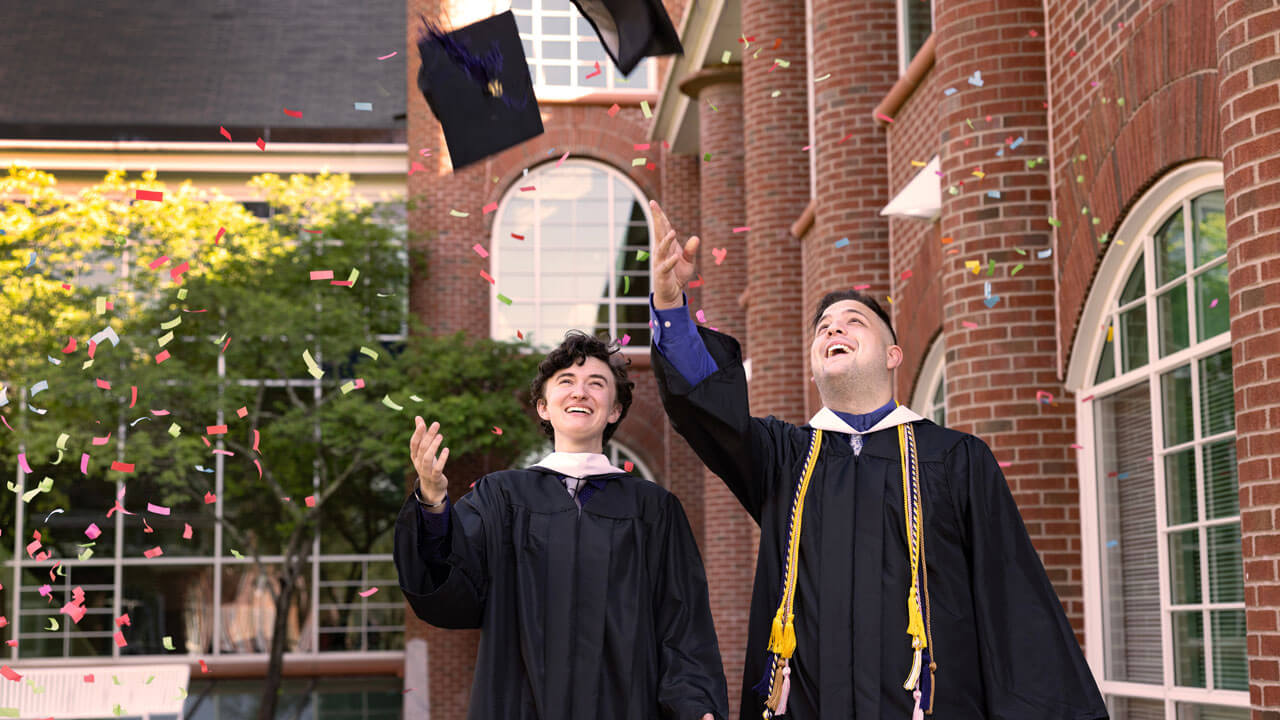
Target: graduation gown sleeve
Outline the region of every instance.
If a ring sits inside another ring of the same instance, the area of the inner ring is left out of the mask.
[[[950,452],[948,473],[960,519],[960,531],[967,535],[979,662],[990,719],[1038,718],[1042,720],[1090,720],[1108,717],[1105,705],[1068,620],[1026,530],[1011,493],[991,451],[983,442],[969,435]]]
[[[447,564],[443,567],[428,561],[424,546],[426,537],[425,522],[419,504],[411,494],[398,515],[395,532],[394,558],[402,591],[417,616],[429,624],[443,628],[479,628],[482,622],[489,582],[487,560],[491,552],[491,529],[501,526],[500,507],[483,477],[471,492],[450,508]]]
[[[705,465],[722,479],[758,524],[762,506],[771,489],[771,479],[777,476],[777,468],[789,466],[792,459],[781,457],[783,450],[793,445],[786,435],[796,431],[794,427],[773,418],[754,418],[750,416],[747,384],[739,343],[732,337],[700,327],[699,332],[718,369],[692,387],[659,351],[651,350],[652,363],[664,406],[674,428],[689,444]]]
[[[681,504],[674,495],[667,495],[663,514],[655,532],[661,539],[659,555],[660,568],[652,591],[656,610],[655,626],[658,641],[659,677],[657,699],[664,716],[676,720],[699,720],[709,711],[719,720],[728,718],[728,706],[726,682],[710,607],[706,577],[694,537]]]

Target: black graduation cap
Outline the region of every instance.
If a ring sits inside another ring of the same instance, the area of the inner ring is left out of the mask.
[[[456,170],[541,134],[544,129],[514,15],[508,11],[447,33],[426,21],[418,42],[422,63],[417,82],[430,108],[442,125],[453,166]]]
[[[682,47],[677,33],[663,5],[662,0],[572,0],[593,27],[618,70],[624,75],[629,75],[639,62],[646,57],[682,53]]]

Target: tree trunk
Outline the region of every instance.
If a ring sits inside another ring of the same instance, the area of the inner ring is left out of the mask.
[[[287,640],[287,628],[289,610],[296,587],[296,575],[290,567],[291,563],[286,563],[286,569],[275,604],[276,611],[273,626],[269,660],[259,707],[258,720],[274,720],[279,697],[279,689],[282,681],[283,657]]]

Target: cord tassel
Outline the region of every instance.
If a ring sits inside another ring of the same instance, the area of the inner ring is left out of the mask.
[[[904,690],[916,690],[918,693],[918,684],[922,667],[922,650],[918,647],[913,654],[913,661],[908,678],[904,681],[903,686]]]

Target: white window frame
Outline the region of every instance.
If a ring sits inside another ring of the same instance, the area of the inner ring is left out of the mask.
[[[908,49],[908,38],[906,18],[908,3],[919,3],[922,0],[896,0],[897,40],[899,67],[899,75],[903,75],[913,58]],[[936,27],[936,12],[933,0],[929,0],[931,20],[931,35]]]
[[[1137,202],[1118,231],[1097,271],[1102,283],[1090,291],[1074,346],[1066,386],[1076,395],[1076,442],[1084,447],[1077,458],[1080,481],[1083,572],[1085,607],[1086,656],[1103,694],[1164,701],[1166,720],[1177,720],[1177,703],[1249,708],[1249,692],[1181,687],[1173,685],[1175,673],[1172,641],[1167,510],[1163,456],[1172,450],[1152,448],[1155,489],[1163,672],[1162,685],[1106,680],[1104,607],[1106,589],[1100,557],[1099,478],[1095,452],[1097,445],[1093,402],[1120,390],[1147,382],[1151,397],[1153,442],[1163,447],[1163,418],[1159,381],[1166,372],[1231,348],[1230,332],[1201,342],[1196,342],[1196,305],[1188,304],[1189,347],[1160,358],[1156,301],[1160,289],[1147,281],[1142,299],[1147,305],[1147,364],[1094,385],[1094,377],[1107,341],[1103,323],[1111,316],[1130,273],[1141,255],[1148,278],[1154,277],[1155,254],[1152,236],[1178,208],[1186,212],[1187,246],[1192,246],[1192,217],[1188,212],[1190,201],[1202,193],[1222,189],[1224,181],[1221,161],[1202,161],[1181,166],[1164,177]],[[1199,412],[1194,413],[1195,443],[1206,444],[1210,439],[1201,436]],[[1212,646],[1205,645],[1206,675],[1212,675]],[[1199,387],[1193,382],[1192,398],[1199,397]],[[1201,563],[1206,555],[1202,532]],[[1189,265],[1182,281],[1195,272]],[[1207,593],[1199,605],[1210,606]],[[1207,524],[1201,511],[1198,527]],[[1185,450],[1185,443],[1173,447]]]
[[[652,57],[641,61],[627,78],[623,78],[610,59],[594,29],[585,17],[571,4],[567,10],[543,10],[543,0],[527,0],[530,8],[517,8],[511,3],[513,13],[518,17],[532,17],[532,31],[519,33],[521,40],[532,42],[532,49],[527,58],[533,78],[534,93],[539,100],[562,101],[574,100],[593,93],[630,94],[647,97],[655,92],[657,85],[657,64]],[[584,75],[594,72],[594,65],[579,59],[579,48],[584,43],[599,43],[605,58],[600,61],[601,72],[605,79],[604,87],[582,85]],[[544,40],[567,41],[570,45],[570,59],[542,60],[542,44]],[[544,17],[569,18],[570,34],[545,36],[542,30]],[[548,83],[542,70],[544,66],[570,67],[570,84]]]
[[[946,409],[945,395],[941,407],[933,401],[939,385],[945,382],[945,341],[940,333],[930,347],[921,365],[918,375],[918,380],[912,400],[911,408],[927,419],[934,421],[934,414],[939,407]]]
[[[613,166],[599,161],[584,158],[566,160],[564,166],[554,161],[541,164],[515,180],[500,199],[492,226],[489,248],[490,258],[490,271],[497,283],[490,286],[490,320],[489,337],[498,340],[509,341],[515,338],[498,335],[498,317],[505,305],[498,301],[502,282],[502,257],[501,244],[504,240],[505,218],[510,199],[521,195],[520,186],[538,185],[537,176],[567,166],[586,166],[603,172],[612,179],[619,180],[634,196],[642,210],[646,221],[650,245],[653,241],[653,219],[643,191],[631,178]],[[534,292],[531,301],[534,305],[536,318],[540,318],[544,299],[541,260],[541,225],[527,229],[525,242],[532,244],[534,260]],[[618,272],[609,272],[609,296],[603,299],[609,303],[610,312],[608,333],[610,337],[618,337],[617,306],[622,305],[639,305],[643,303],[619,302]],[[638,343],[633,341],[622,348],[625,354],[648,354],[650,343]],[[611,261],[616,260],[618,249],[615,237],[610,236],[608,254]],[[613,212],[614,203],[608,203],[611,226],[614,226]],[[536,190],[531,199],[538,201]],[[652,264],[650,259],[649,272],[651,278]]]

